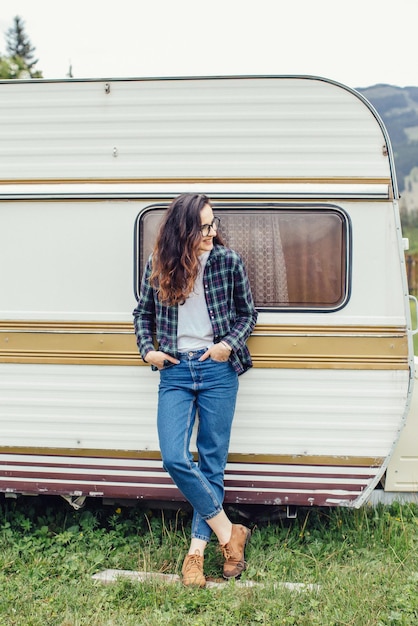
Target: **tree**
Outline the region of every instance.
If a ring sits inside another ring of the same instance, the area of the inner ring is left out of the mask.
[[[33,69],[39,60],[34,58],[35,47],[31,43],[24,29],[24,22],[18,15],[14,19],[14,23],[13,27],[9,28],[6,34],[7,50],[9,56],[0,60],[0,64],[8,64],[12,74],[15,72],[17,76],[4,76],[2,71],[2,77],[13,78],[23,78],[27,77],[36,78],[42,78],[42,73]]]
[[[0,79],[21,79],[32,78],[29,71],[24,60],[17,56],[15,57],[0,57]]]

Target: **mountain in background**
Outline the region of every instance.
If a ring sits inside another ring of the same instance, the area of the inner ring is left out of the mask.
[[[381,117],[388,131],[394,154],[399,190],[403,191],[405,187],[405,179],[414,167],[418,167],[418,87],[399,87],[388,85],[381,84],[373,86],[355,89],[370,101]]]

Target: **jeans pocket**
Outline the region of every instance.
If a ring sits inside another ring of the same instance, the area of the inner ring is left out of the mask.
[[[170,361],[166,359],[163,363],[163,367],[159,370],[162,371],[163,371],[167,370],[176,365],[178,365],[177,363],[173,363]]]

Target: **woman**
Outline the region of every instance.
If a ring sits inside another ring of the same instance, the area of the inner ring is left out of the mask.
[[[245,343],[255,324],[257,318],[246,273],[240,255],[224,246],[218,231],[220,219],[214,216],[210,200],[203,194],[183,194],[172,202],[164,217],[153,252],[144,271],[138,304],[133,313],[138,346],[142,359],[160,372],[157,424],[160,448],[164,467],[193,508],[192,535],[189,551],[181,568],[184,585],[204,587],[206,581],[203,573],[204,551],[213,531],[218,538],[225,560],[223,574],[225,578],[236,578],[246,568],[244,549],[250,535],[250,530],[239,524],[232,524],[223,508],[224,488],[224,469],[226,464],[238,385],[238,376],[251,367],[251,358]],[[197,437],[198,463],[194,462],[189,446],[197,411],[199,418]],[[152,340],[155,332],[158,345],[157,350]]]

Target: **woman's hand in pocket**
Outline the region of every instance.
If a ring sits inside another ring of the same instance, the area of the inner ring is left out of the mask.
[[[180,361],[170,355],[160,351],[151,350],[146,354],[145,361],[150,364],[155,366],[160,370],[167,366],[169,363],[174,364],[178,364]]]

